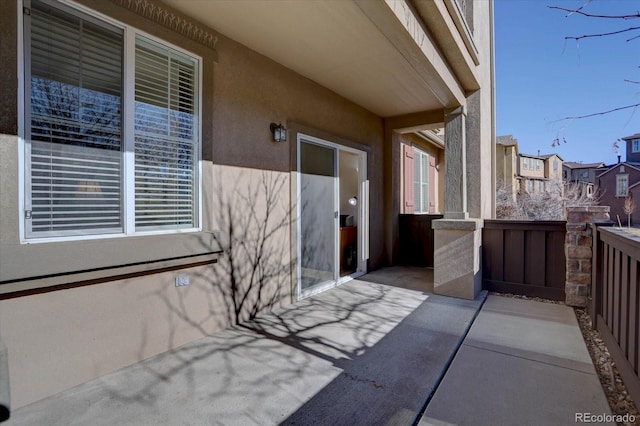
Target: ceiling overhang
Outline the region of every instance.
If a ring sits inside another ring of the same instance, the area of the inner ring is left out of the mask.
[[[467,91],[445,56],[441,54],[436,42],[424,28],[425,23],[405,0],[373,1],[367,0],[319,1],[281,0],[210,1],[206,0],[162,0],[165,4],[308,78],[382,117],[398,116],[423,111],[430,111],[464,104]]]

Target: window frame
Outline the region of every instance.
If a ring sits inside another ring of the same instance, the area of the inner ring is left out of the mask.
[[[625,197],[628,195],[629,183],[629,176],[626,172],[625,174],[617,174],[616,177],[616,197]],[[620,188],[620,184],[624,179],[625,185],[625,193],[621,194]]]
[[[415,189],[414,190],[414,214],[429,214],[429,208],[430,185],[429,178],[429,154],[426,152],[414,146],[414,156],[413,160],[414,164],[414,170],[413,189],[416,183],[415,178],[415,174],[419,167],[420,171],[420,199],[416,199]],[[424,201],[423,198],[426,198],[426,210],[422,209]],[[422,165],[426,163],[426,170],[423,170]],[[423,182],[422,177],[426,177]],[[421,190],[426,187],[426,191]],[[423,158],[425,161],[423,164]]]
[[[632,153],[635,153],[640,152],[640,139],[633,139],[632,142]]]
[[[26,217],[29,186],[30,160],[28,153],[29,142],[26,137],[28,133],[31,103],[27,95],[30,91],[31,79],[30,71],[31,49],[29,32],[31,28],[23,14],[23,8],[31,6],[31,0],[20,0],[18,9],[19,55],[19,113],[18,118],[19,126],[19,235],[21,244],[90,240],[200,232],[203,228],[203,183],[202,160],[203,106],[203,57],[130,24],[119,21],[95,10],[68,0],[40,0],[40,2],[80,18],[121,29],[123,33],[122,100],[121,169],[120,181],[122,188],[121,204],[122,212],[122,232],[112,232],[100,233],[99,229],[86,234],[42,236],[27,236],[27,221]],[[134,132],[135,114],[135,73],[136,41],[138,35],[195,61],[197,76],[192,83],[198,88],[194,91],[196,108],[193,159],[194,186],[193,211],[195,226],[187,228],[171,229],[136,230],[135,223],[135,136]]]
[[[532,179],[528,179],[526,183],[526,189],[529,194],[532,194],[535,190],[534,182]]]

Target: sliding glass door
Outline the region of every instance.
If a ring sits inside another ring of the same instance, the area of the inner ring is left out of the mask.
[[[336,283],[338,276],[337,236],[338,224],[338,154],[336,148],[319,144],[309,140],[300,139],[298,148],[299,160],[299,212],[300,216],[299,277],[300,293],[303,297],[319,291]]]

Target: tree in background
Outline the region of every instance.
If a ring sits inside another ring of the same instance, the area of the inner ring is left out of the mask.
[[[512,220],[565,220],[565,208],[569,206],[585,206],[598,205],[599,198],[597,189],[590,196],[586,185],[578,182],[566,183],[563,191],[541,192],[528,193],[522,190],[513,197],[511,190],[503,184],[498,184],[496,196],[496,218]]]
[[[625,198],[624,207],[623,207],[625,214],[627,214],[628,221],[627,224],[629,228],[631,225],[631,216],[635,209],[635,205],[633,201],[632,194],[629,192],[627,196]]]

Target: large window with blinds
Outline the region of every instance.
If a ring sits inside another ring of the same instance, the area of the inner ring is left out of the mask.
[[[199,58],[139,33],[134,29],[55,2],[34,0],[25,2],[25,70],[27,74],[25,92],[25,236],[30,239],[112,234],[127,234],[198,229],[200,182],[199,172],[200,132]]]

